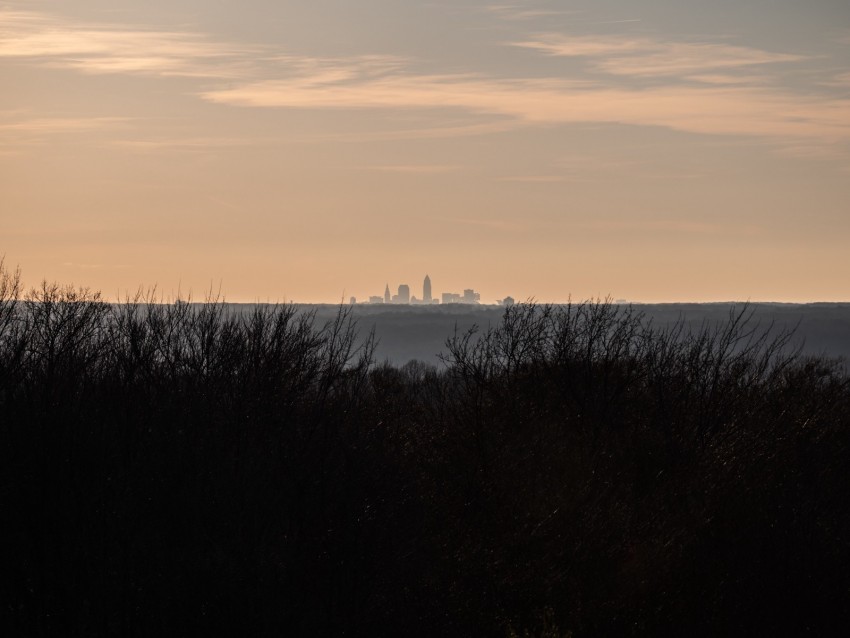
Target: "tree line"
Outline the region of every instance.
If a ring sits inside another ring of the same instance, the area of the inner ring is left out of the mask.
[[[750,307],[734,310],[726,323],[658,328],[636,310],[597,300],[559,306],[528,303],[508,307],[497,325],[448,336],[441,367],[415,361],[399,367],[374,361],[375,334],[361,334],[346,307],[326,324],[291,305],[260,305],[239,313],[215,297],[200,303],[165,303],[151,291],[115,304],[86,289],[47,283],[24,293],[19,273],[0,266],[0,509],[3,521],[1,596],[3,624],[15,635],[169,635],[201,630],[256,635],[372,635],[542,636],[836,634],[850,619],[850,381],[842,361],[804,357],[789,347],[789,334],[761,325]]]

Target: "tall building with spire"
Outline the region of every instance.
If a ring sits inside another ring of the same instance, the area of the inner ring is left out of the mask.
[[[389,304],[392,300],[390,290],[387,282],[387,284],[385,288],[384,299],[384,303]]]
[[[432,301],[432,295],[431,282],[430,277],[426,274],[423,285],[423,302],[430,304]]]

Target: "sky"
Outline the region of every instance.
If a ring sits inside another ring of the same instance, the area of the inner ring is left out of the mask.
[[[550,302],[609,296],[636,301],[850,301],[850,4],[843,0],[609,0],[498,2],[463,0],[181,0],[0,0],[0,254],[33,287],[43,279],[86,286],[114,299],[154,285],[167,297],[220,291],[228,301],[338,302],[366,298],[405,283],[420,297],[423,275],[430,274],[435,295],[474,287],[488,303],[506,296]]]

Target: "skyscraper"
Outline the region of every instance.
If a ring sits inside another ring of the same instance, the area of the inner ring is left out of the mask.
[[[390,304],[392,300],[389,287],[387,282],[387,284],[385,289],[384,298],[384,303]]]
[[[431,282],[430,277],[426,274],[423,285],[423,303],[432,303],[432,295]]]
[[[398,287],[398,303],[405,304],[410,304],[410,290],[408,285],[403,284]]]

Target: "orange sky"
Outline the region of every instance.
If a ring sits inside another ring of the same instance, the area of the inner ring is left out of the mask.
[[[602,0],[594,2],[333,2],[209,1],[35,0],[0,4],[0,254],[33,285],[43,278],[101,289],[109,299],[154,283],[167,295],[221,289],[229,301],[284,300],[323,302],[382,294],[385,284],[409,283],[417,296],[427,271],[437,294],[474,287],[488,303],[507,295],[549,301],[604,295],[640,301],[782,300],[850,300],[850,10],[840,2],[755,1],[751,3]]]

